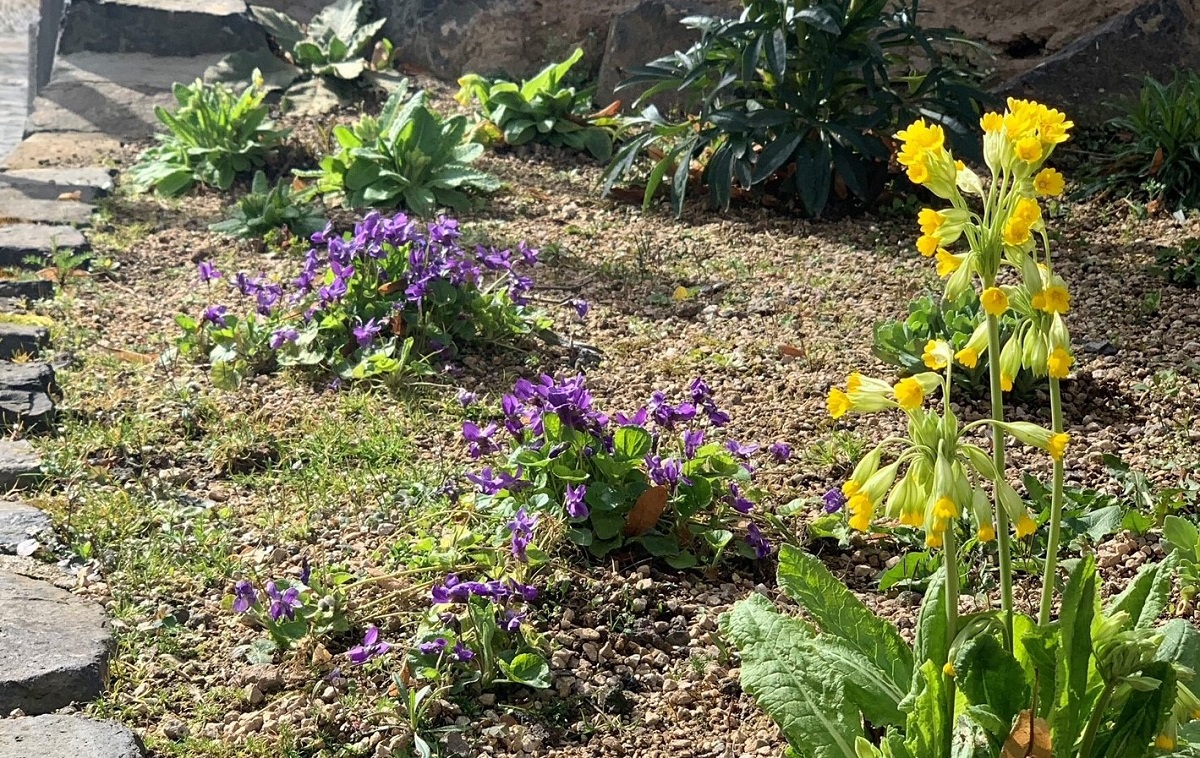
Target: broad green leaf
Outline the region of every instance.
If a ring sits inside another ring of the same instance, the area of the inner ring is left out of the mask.
[[[1177,562],[1175,554],[1170,554],[1164,561],[1154,564],[1142,566],[1132,582],[1118,595],[1112,599],[1106,611],[1106,615],[1113,615],[1120,612],[1128,613],[1133,622],[1134,628],[1151,628],[1170,603],[1171,586]]]
[[[1092,651],[1091,626],[1097,610],[1098,592],[1095,558],[1089,554],[1077,563],[1063,592],[1058,629],[1059,634],[1056,685],[1053,701],[1056,705],[1049,717],[1053,745],[1073,745],[1080,736],[1086,717],[1084,706],[1087,700],[1087,685]]]
[[[549,665],[541,656],[531,653],[522,653],[515,656],[510,663],[500,660],[499,662],[501,669],[507,678],[512,682],[540,689],[549,688],[551,681]]]
[[[1144,758],[1152,753],[1150,745],[1162,728],[1175,702],[1177,686],[1175,670],[1169,663],[1160,661],[1152,663],[1141,670],[1140,675],[1161,681],[1161,685],[1148,691],[1133,690],[1115,719],[1112,731],[1102,737],[1089,758]]]
[[[949,717],[946,710],[948,700],[945,686],[946,678],[940,669],[931,661],[925,661],[915,675],[914,692],[911,710],[907,718],[905,744],[912,755],[922,758],[948,758],[944,738]]]
[[[939,668],[947,662],[950,641],[947,634],[946,592],[945,585],[946,573],[944,565],[933,574],[918,613],[913,651],[914,659],[920,661],[932,660]]]
[[[785,545],[779,553],[779,583],[791,597],[816,619],[824,633],[838,638],[872,662],[888,677],[892,686],[906,689],[912,680],[914,667],[912,651],[891,624],[875,615],[859,600],[816,558],[793,546]]]
[[[1200,529],[1190,521],[1180,516],[1170,515],[1163,520],[1163,534],[1170,550],[1181,553],[1184,558],[1195,562],[1200,555]]]
[[[265,6],[250,5],[249,8],[255,19],[279,45],[283,50],[289,50],[305,36],[302,24],[283,12]]]
[[[1158,630],[1163,636],[1163,640],[1156,654],[1156,660],[1179,664],[1196,672],[1200,676],[1200,631],[1183,619],[1171,619]]]
[[[802,621],[779,614],[770,601],[757,593],[738,603],[720,619],[723,634],[738,648],[742,660],[741,685],[779,726],[797,754],[817,758],[856,758],[855,741],[863,735],[859,711],[846,697],[842,682],[834,676],[816,653],[814,631]]]
[[[957,685],[970,704],[985,708],[999,720],[1002,729],[993,732],[993,736],[1002,739],[1008,736],[1014,718],[1029,702],[1030,692],[1018,661],[993,636],[982,634],[967,641],[958,651],[954,664]]]
[[[651,435],[641,427],[631,426],[623,426],[614,433],[614,444],[615,452],[626,460],[640,460],[651,451],[652,443]]]

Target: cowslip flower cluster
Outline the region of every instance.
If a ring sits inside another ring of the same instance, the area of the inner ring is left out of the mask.
[[[199,263],[199,279],[208,285],[223,278],[236,294],[253,302],[253,314],[234,319],[225,304],[211,304],[192,328],[200,349],[218,348],[217,357],[253,349],[269,349],[281,365],[322,363],[351,379],[373,367],[377,374],[396,369],[395,360],[406,342],[415,355],[452,359],[467,343],[508,338],[528,332],[533,314],[526,312],[532,281],[524,271],[538,262],[538,251],[522,242],[514,249],[462,245],[458,221],[444,217],[423,225],[401,213],[389,218],[373,210],[349,232],[337,234],[331,225],[313,235],[298,276],[281,282],[242,271],[227,277],[209,261]],[[247,346],[246,331],[262,335],[263,346]]]

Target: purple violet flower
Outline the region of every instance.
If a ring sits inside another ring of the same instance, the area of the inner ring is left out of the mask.
[[[537,523],[539,517],[529,515],[524,508],[520,508],[512,520],[508,522],[507,527],[511,534],[511,552],[516,559],[522,562],[528,561],[526,551],[532,539],[534,527]]]
[[[689,394],[693,402],[698,405],[706,404],[710,399],[712,395],[711,389],[707,384],[703,378],[698,377],[693,380],[689,386]]]
[[[786,462],[791,458],[792,452],[791,446],[782,441],[778,441],[769,445],[768,450],[775,462],[781,464]]]
[[[366,631],[362,644],[351,649],[347,652],[347,656],[352,664],[358,666],[387,653],[391,648],[390,644],[379,640],[379,629],[372,624]]]
[[[590,304],[588,301],[580,299],[573,299],[570,303],[574,309],[577,317],[581,321],[585,320],[590,308]]]
[[[373,317],[364,324],[360,320],[359,325],[353,328],[353,334],[359,347],[365,347],[370,344],[380,335],[382,328],[382,323],[377,322]]]
[[[452,658],[458,662],[467,662],[471,660],[475,657],[475,653],[466,646],[460,641],[453,647]]]
[[[453,589],[462,583],[457,574],[448,574],[442,585],[433,587],[431,591],[431,599],[434,605],[448,604],[454,601],[453,594]]]
[[[739,486],[736,482],[729,482],[729,493],[724,500],[733,508],[740,513],[747,514],[751,512],[755,504],[743,495]]]
[[[423,655],[430,656],[440,655],[447,646],[447,640],[441,636],[432,641],[419,644],[418,649],[419,653]]]
[[[758,559],[762,559],[770,555],[771,549],[769,542],[765,538],[756,524],[750,523],[747,528],[746,542],[753,548]]]
[[[576,519],[588,518],[590,512],[588,507],[585,502],[585,498],[587,489],[585,485],[581,484],[574,486],[567,484],[565,489],[564,500],[564,507],[570,517]]]
[[[294,343],[298,340],[299,334],[294,328],[281,328],[274,331],[269,340],[269,347],[273,350],[278,350],[288,343]]]
[[[462,436],[469,444],[469,454],[473,460],[477,460],[481,457],[498,451],[500,446],[492,439],[497,430],[496,424],[491,423],[482,429],[473,422],[464,422],[462,426]]]
[[[200,321],[201,324],[210,323],[218,327],[223,328],[228,324],[225,317],[228,310],[226,306],[222,305],[210,305],[203,312]]]
[[[747,460],[761,448],[756,444],[749,444],[743,445],[731,439],[726,444],[726,449],[730,451],[734,456],[743,460]]]
[[[522,623],[525,619],[527,614],[510,610],[506,610],[500,623],[501,628],[508,633],[514,633],[519,630]]]
[[[250,610],[258,601],[257,592],[251,583],[247,580],[240,580],[235,584],[234,591],[234,599],[232,607],[233,611],[237,613],[244,613]]]
[[[683,468],[681,462],[671,458],[663,459],[656,455],[648,455],[644,460],[647,466],[649,478],[654,485],[667,485],[673,488],[680,483],[690,486],[692,481],[683,476]]]
[[[211,260],[203,260],[198,265],[198,272],[200,281],[207,284],[224,276],[215,266]]]
[[[463,388],[458,391],[457,400],[463,408],[468,407],[477,402],[478,398],[477,394]]]
[[[729,423],[731,419],[729,414],[717,408],[715,404],[710,402],[704,405],[704,410],[711,424],[718,428],[723,427]]]
[[[695,458],[700,447],[703,445],[705,434],[704,430],[693,430],[685,431],[683,435],[683,440],[685,456],[689,461]]]
[[[822,497],[823,503],[823,508],[825,512],[831,514],[839,512],[846,504],[846,499],[843,493],[838,489],[834,488],[826,492]]]
[[[280,593],[274,582],[268,582],[265,588],[265,592],[272,602],[269,608],[269,615],[272,621],[277,622],[285,616],[290,620],[295,620],[295,609],[302,607],[303,603],[299,600],[299,588],[291,587]]]
[[[503,490],[515,491],[529,484],[520,480],[522,472],[519,466],[515,477],[502,470],[493,471],[490,467],[486,467],[477,474],[467,473],[466,478],[478,486],[482,494],[489,495],[494,495]]]

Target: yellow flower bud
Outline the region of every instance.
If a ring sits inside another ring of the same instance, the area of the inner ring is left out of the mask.
[[[1037,526],[1035,521],[1027,514],[1022,514],[1016,523],[1015,527],[1016,537],[1022,539],[1036,531]]]
[[[1054,460],[1062,460],[1070,440],[1069,434],[1065,433],[1057,433],[1051,439],[1046,450]]]
[[[941,277],[947,277],[959,269],[966,257],[955,255],[940,247],[936,252],[936,268],[937,274]]]
[[[951,662],[946,662],[943,667],[943,673],[947,676],[952,678],[956,676],[956,672],[955,668]]]
[[[930,235],[923,235],[916,240],[916,246],[921,255],[927,257],[932,256],[938,249],[940,245],[938,238]]]
[[[1047,371],[1050,377],[1058,379],[1064,378],[1068,376],[1073,360],[1071,353],[1060,347],[1054,349],[1049,355],[1047,361]]]

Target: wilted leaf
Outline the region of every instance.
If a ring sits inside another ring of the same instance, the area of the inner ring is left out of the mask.
[[[800,358],[804,357],[806,353],[802,346],[796,346],[788,344],[781,344],[778,348],[780,355],[784,357],[795,358]]]
[[[58,195],[57,200],[62,201],[79,201],[82,197],[82,192],[79,190],[69,192],[65,192]]]
[[[1052,758],[1052,747],[1049,726],[1042,718],[1034,718],[1030,710],[1023,710],[1019,715],[1014,727],[1002,749],[1001,758]]]
[[[403,280],[396,280],[391,282],[388,282],[378,287],[378,294],[386,296],[402,290],[407,286]]]
[[[633,537],[643,535],[655,526],[665,509],[668,497],[668,490],[666,486],[660,485],[648,489],[641,495],[627,516],[623,532],[626,537]]]
[[[1151,165],[1148,171],[1148,176],[1155,176],[1161,168],[1165,159],[1164,151],[1162,147],[1158,147],[1153,157]]]

